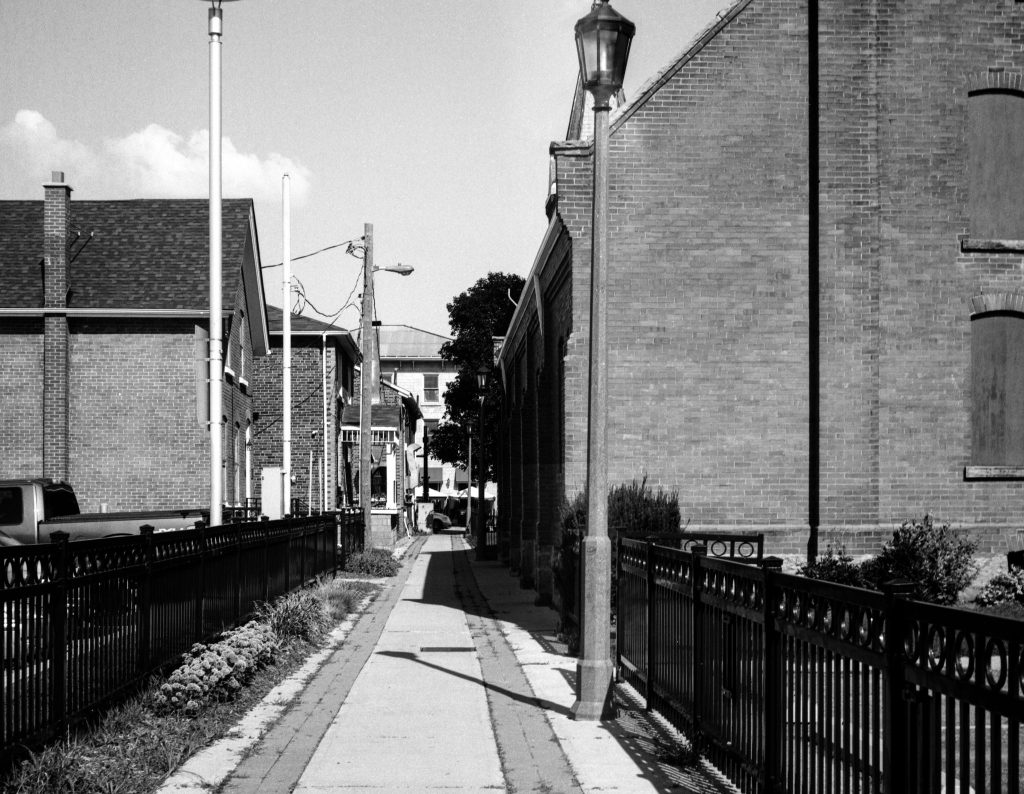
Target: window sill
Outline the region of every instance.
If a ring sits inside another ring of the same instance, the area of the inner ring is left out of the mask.
[[[960,235],[960,245],[961,251],[966,253],[975,252],[1006,253],[1024,253],[1024,240],[998,239],[987,239],[973,238],[967,235]]]
[[[964,470],[964,479],[968,481],[977,480],[1024,480],[1024,466],[967,466]]]

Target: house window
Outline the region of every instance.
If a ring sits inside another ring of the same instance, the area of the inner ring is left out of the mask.
[[[440,402],[439,391],[438,374],[424,374],[424,403],[436,403]]]
[[[972,245],[977,245],[977,241],[1024,240],[1024,181],[1019,177],[1024,165],[1024,93],[1004,85],[1006,76],[999,70],[990,70],[983,85],[968,93],[968,207]]]
[[[971,325],[972,440],[971,461],[974,467],[1024,467],[1024,314],[1008,311],[996,311],[973,315]]]

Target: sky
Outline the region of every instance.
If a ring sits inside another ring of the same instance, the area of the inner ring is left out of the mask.
[[[446,303],[491,271],[528,274],[544,233],[550,141],[564,139],[578,72],[572,26],[590,9],[590,0],[520,0],[510,3],[479,0],[246,0],[223,3],[223,196],[253,198],[268,302],[282,306],[282,204],[282,174],[289,173],[292,271],[307,300],[292,299],[305,314],[352,329],[358,327],[359,262],[339,246],[300,260],[303,255],[362,236],[365,223],[373,223],[375,263],[383,268],[401,263],[416,269],[409,277],[379,272],[374,281],[377,320],[449,334]],[[208,3],[188,0],[0,0],[0,199],[39,199],[52,170],[64,171],[75,200],[208,197],[209,52]],[[626,98],[676,57],[728,2],[724,0],[615,0],[614,7],[637,25],[626,78]]]

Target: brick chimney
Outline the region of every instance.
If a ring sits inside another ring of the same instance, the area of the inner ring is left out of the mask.
[[[43,476],[59,480],[67,480],[69,476],[68,436],[69,432],[68,349],[68,326],[66,312],[66,300],[68,285],[68,258],[67,253],[70,229],[70,201],[71,187],[64,182],[64,172],[53,171],[50,182],[44,184],[43,243],[43,308],[50,311],[44,312],[43,435]]]

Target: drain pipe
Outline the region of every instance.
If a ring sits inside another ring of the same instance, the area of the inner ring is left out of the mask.
[[[807,564],[814,562],[818,554],[820,511],[820,284],[819,276],[820,258],[820,160],[819,31],[818,0],[808,0],[808,230],[808,267],[809,401],[808,515],[809,533],[807,548]]]

